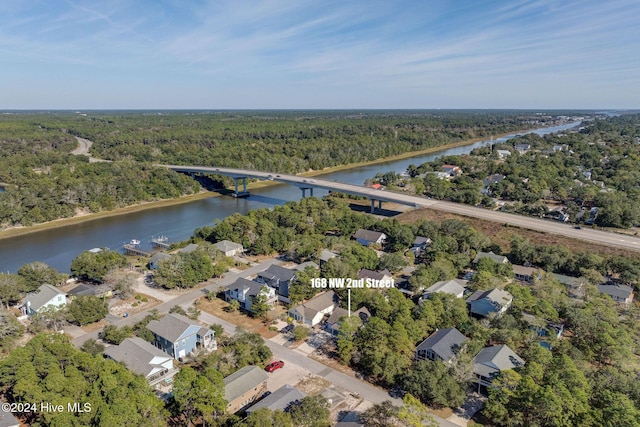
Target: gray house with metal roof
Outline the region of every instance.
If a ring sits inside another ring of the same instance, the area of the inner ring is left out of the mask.
[[[200,349],[208,351],[217,349],[217,343],[214,335],[214,331],[210,329],[197,324],[186,317],[176,313],[169,313],[159,320],[153,320],[146,326],[154,335],[154,340],[153,345],[170,355],[176,359],[182,358]]]
[[[498,255],[492,252],[483,252],[481,251],[476,254],[476,256],[472,262],[474,264],[476,264],[479,260],[484,258],[488,258],[495,262],[499,264],[505,264],[509,262],[508,258],[507,257],[502,255]]]
[[[269,395],[250,407],[246,409],[247,416],[248,415],[262,408],[267,408],[273,411],[278,410],[286,410],[292,402],[299,401],[308,395],[302,392],[295,387],[288,384],[286,384],[281,387]]]
[[[228,403],[227,412],[231,413],[235,413],[258,399],[267,392],[267,384],[268,376],[259,366],[249,365],[224,378],[225,390],[225,399]]]
[[[279,300],[286,303],[290,302],[289,295],[289,289],[291,282],[295,279],[297,271],[292,269],[290,269],[277,265],[270,265],[267,269],[258,273],[256,278],[256,282],[265,284],[275,289]]]
[[[476,356],[473,361],[473,372],[479,385],[487,386],[491,386],[494,378],[504,371],[517,368],[522,366],[526,363],[517,354],[506,345],[497,345],[482,349]]]
[[[120,345],[110,346],[105,349],[104,356],[124,364],[129,370],[146,378],[152,386],[160,382],[171,378],[180,370],[174,367],[174,359],[154,346],[138,337],[124,339]]]
[[[229,257],[233,256],[240,255],[245,251],[242,245],[228,240],[223,240],[212,245],[217,249],[224,253],[224,255]]]
[[[267,304],[272,305],[276,300],[276,294],[275,289],[266,285],[265,284],[243,278],[238,278],[235,282],[228,286],[224,289],[225,299],[228,302],[232,300],[237,300],[240,304],[241,308],[247,311],[252,311],[252,304],[254,299],[261,294],[265,295]]]
[[[455,358],[459,351],[463,348],[464,344],[468,339],[460,332],[455,328],[446,328],[448,329],[437,330],[416,347],[416,360],[427,359],[435,361],[440,360],[444,362],[449,362]]]
[[[380,232],[362,229],[356,231],[353,237],[358,243],[362,245],[367,246],[371,244],[384,244],[387,238],[386,234]]]
[[[423,295],[423,298],[428,298],[431,294],[439,292],[453,295],[457,298],[462,298],[464,294],[468,281],[460,279],[451,279],[453,280],[440,281],[436,282],[430,287],[426,289]]]

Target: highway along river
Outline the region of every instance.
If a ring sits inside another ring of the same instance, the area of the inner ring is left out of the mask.
[[[189,238],[196,228],[214,224],[217,219],[222,219],[236,212],[243,214],[251,210],[283,204],[289,201],[299,200],[302,194],[298,188],[286,185],[277,185],[253,190],[250,197],[245,199],[236,199],[225,196],[208,198],[178,205],[150,209],[37,232],[17,237],[0,240],[0,272],[16,272],[21,265],[34,261],[41,261],[63,272],[69,272],[70,262],[83,251],[98,247],[105,247],[119,251],[123,244],[133,239],[140,240],[142,249],[151,250],[150,240],[155,236],[166,235],[171,243]],[[476,148],[491,143],[489,140],[466,146],[452,148],[428,154],[325,174],[321,178],[363,186],[365,179],[373,177],[376,173],[389,171],[404,172],[410,164],[420,165],[441,156],[465,154]],[[531,131],[541,135],[564,130],[579,125],[576,123]],[[313,196],[322,197],[327,193],[316,190]],[[502,142],[515,136],[510,135],[493,141]]]

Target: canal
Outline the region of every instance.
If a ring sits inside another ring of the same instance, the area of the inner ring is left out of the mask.
[[[98,247],[120,250],[123,244],[133,239],[141,240],[141,249],[151,249],[151,238],[162,235],[167,236],[170,242],[180,241],[190,237],[194,229],[209,225],[236,212],[243,214],[251,210],[262,208],[267,208],[301,199],[301,191],[297,188],[285,184],[251,190],[251,196],[245,199],[235,199],[231,197],[212,197],[178,205],[154,208],[132,213],[99,219],[11,238],[0,240],[0,272],[16,272],[21,265],[34,261],[41,261],[63,272],[69,272],[71,261],[83,251]],[[365,180],[380,172],[404,172],[410,164],[419,165],[442,156],[466,154],[474,149],[492,143],[488,140],[466,146],[451,148],[425,155],[353,168],[321,175],[323,179],[333,180],[362,186]],[[580,124],[572,123],[559,126],[530,131],[541,135],[566,130]],[[494,142],[503,142],[518,135],[514,134],[494,140]],[[314,196],[321,197],[327,192],[315,191]]]

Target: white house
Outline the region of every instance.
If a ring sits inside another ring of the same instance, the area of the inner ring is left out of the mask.
[[[125,339],[120,345],[107,347],[104,352],[105,356],[123,364],[134,373],[144,376],[152,386],[162,381],[169,379],[178,372],[178,368],[174,368],[174,358],[138,337]]]
[[[24,301],[22,307],[23,313],[30,316],[35,314],[41,310],[48,307],[53,307],[58,308],[66,304],[67,301],[65,293],[53,286],[48,284],[43,284],[38,288],[38,292],[27,296]]]
[[[331,314],[338,305],[338,296],[332,291],[327,291],[316,296],[305,303],[300,304],[289,310],[288,314],[294,319],[306,325],[314,326],[320,323],[325,315]]]
[[[245,251],[242,245],[228,240],[222,240],[212,245],[217,249],[224,253],[224,255],[230,257],[240,255]]]

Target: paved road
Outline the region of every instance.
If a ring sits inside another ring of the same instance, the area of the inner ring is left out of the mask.
[[[94,142],[87,139],[83,138],[75,137],[78,142],[78,147],[71,152],[71,154],[76,155],[83,155],[89,157],[89,163],[100,162],[106,162],[107,160],[96,158],[91,156],[89,152],[90,148],[93,143]]]
[[[303,188],[316,188],[347,193],[366,197],[372,200],[378,200],[416,207],[422,207],[501,223],[532,230],[564,236],[608,246],[640,251],[640,238],[631,236],[587,228],[575,229],[571,225],[550,220],[545,220],[497,211],[489,210],[456,203],[436,200],[405,194],[378,190],[367,187],[307,177],[239,169],[196,166],[163,165],[171,169],[183,172],[217,174],[229,176],[236,178],[249,177],[286,183]]]

